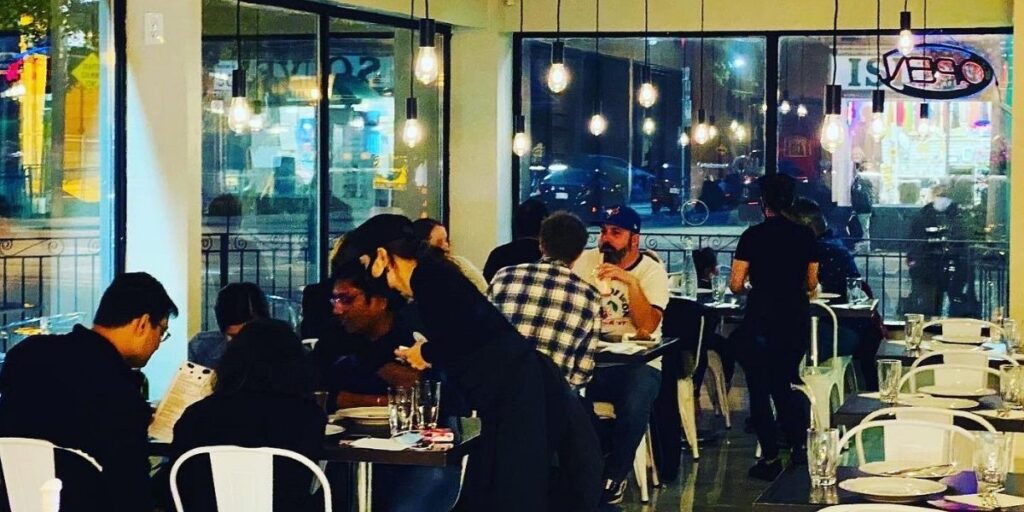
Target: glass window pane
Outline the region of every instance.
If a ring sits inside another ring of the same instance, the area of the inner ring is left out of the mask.
[[[779,170],[799,178],[802,195],[813,199],[825,208],[832,229],[856,253],[858,266],[877,295],[888,318],[899,318],[904,313],[986,317],[1007,304],[1008,282],[1009,163],[1008,148],[1011,121],[1009,64],[1012,60],[1012,35],[942,35],[928,35],[927,43],[968,50],[984,58],[994,69],[994,81],[980,92],[961,98],[941,101],[919,99],[878,84],[876,70],[888,68],[879,61],[874,36],[846,36],[839,38],[836,80],[843,88],[843,143],[833,152],[823,151],[820,139],[824,85],[832,78],[831,37],[784,37],[780,39],[780,88],[794,110],[779,116]],[[903,78],[911,71],[895,49],[896,37],[882,37],[881,52],[889,68]],[[885,113],[872,113],[872,90],[885,90]],[[946,50],[917,48],[914,55],[934,58]],[[809,113],[805,118],[796,115],[796,104],[805,105]],[[928,117],[922,120],[922,104],[927,103]],[[917,78],[927,80],[930,75],[917,72]]]
[[[203,203],[204,329],[216,328],[211,311],[218,289],[226,283],[245,281],[257,283],[266,293],[297,301],[301,299],[301,286],[318,280],[319,130],[318,105],[320,94],[317,15],[244,3],[241,7],[241,60],[246,72],[247,96],[251,114],[244,123],[232,123],[232,72],[237,68],[238,46],[235,36],[235,3],[224,0],[205,0],[203,14]]]
[[[4,280],[0,296],[0,324],[42,315],[84,313],[83,322],[89,322],[104,284],[112,276],[113,244],[111,233],[113,158],[113,52],[111,11],[108,2],[55,1],[0,10],[0,217],[0,270]]]

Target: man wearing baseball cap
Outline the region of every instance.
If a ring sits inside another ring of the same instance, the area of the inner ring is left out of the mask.
[[[669,302],[667,270],[653,253],[640,251],[641,220],[636,211],[626,206],[618,206],[606,210],[599,221],[595,222],[601,229],[597,248],[585,251],[575,263],[574,271],[598,289],[602,296],[602,337],[629,334],[639,337],[660,337],[663,313]],[[661,379],[661,359],[657,358],[646,365],[598,366],[587,389],[587,397],[595,401],[612,402],[616,411],[611,440],[611,451],[606,461],[604,502],[617,503],[622,500],[627,476],[631,468],[635,452],[645,433],[653,402],[659,391]]]

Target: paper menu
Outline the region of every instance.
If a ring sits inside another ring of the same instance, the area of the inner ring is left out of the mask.
[[[172,441],[174,425],[189,406],[212,393],[213,380],[215,373],[212,369],[190,362],[185,362],[179,368],[158,407],[148,431],[150,437],[159,441],[168,443]]]

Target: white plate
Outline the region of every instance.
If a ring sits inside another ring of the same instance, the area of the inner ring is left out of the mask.
[[[361,407],[342,409],[338,410],[335,414],[335,418],[343,418],[352,420],[358,423],[375,424],[386,424],[390,420],[387,406],[377,406],[375,407]]]
[[[948,397],[981,397],[991,395],[997,393],[996,390],[989,388],[966,389],[953,386],[929,385],[919,387],[917,391],[932,395]]]
[[[887,476],[886,473],[917,468],[924,468],[935,464],[923,461],[878,461],[861,465],[858,469],[862,472],[876,476]],[[961,470],[954,465],[918,472],[900,475],[905,477],[922,478],[928,479],[933,478],[941,478],[955,474]]]
[[[978,345],[989,342],[991,339],[981,336],[969,336],[965,337],[957,336],[951,336],[935,335],[930,339],[945,343]]]
[[[971,409],[979,405],[977,401],[960,398],[949,398],[926,396],[924,397],[913,397],[899,398],[897,402],[901,405],[917,407],[930,407],[946,409]]]
[[[921,479],[897,477],[862,477],[842,481],[838,484],[841,489],[861,495],[876,501],[897,502],[913,502],[947,490],[947,485],[932,481]]]
[[[836,293],[828,293],[824,292],[822,293],[818,293],[815,298],[826,300],[837,299],[841,297],[841,295]]]
[[[345,431],[344,427],[337,425],[330,424],[326,424],[325,429],[325,436],[335,435],[343,433]]]
[[[926,511],[934,512],[934,509],[913,506],[885,504],[847,504],[845,505],[836,505],[827,507],[819,510],[819,512],[903,512]]]

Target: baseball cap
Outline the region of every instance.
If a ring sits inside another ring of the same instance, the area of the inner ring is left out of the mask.
[[[640,234],[641,230],[641,220],[639,214],[633,209],[627,206],[612,206],[604,210],[600,218],[590,223],[596,226],[609,225],[613,225],[630,231],[636,234]]]

